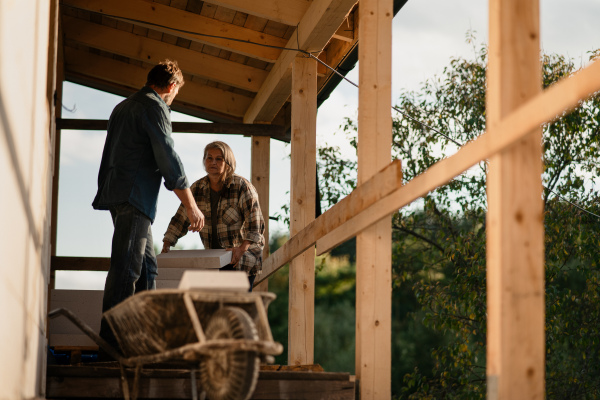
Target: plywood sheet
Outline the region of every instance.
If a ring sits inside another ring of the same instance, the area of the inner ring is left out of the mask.
[[[231,261],[231,252],[221,249],[208,249],[206,250],[173,250],[167,253],[162,253],[157,256],[157,260],[159,268],[175,268],[198,269],[214,269],[222,267],[230,263]]]
[[[50,299],[50,309],[65,308],[71,311],[90,327],[94,332],[99,332],[102,313],[102,308],[103,290],[68,290],[52,289]],[[96,345],[93,341],[63,315],[55,318],[49,319],[49,346],[85,346]]]
[[[227,290],[247,292],[250,288],[249,281],[245,272],[241,271],[197,271],[187,270],[184,274],[178,288],[184,290],[194,289],[213,290]]]

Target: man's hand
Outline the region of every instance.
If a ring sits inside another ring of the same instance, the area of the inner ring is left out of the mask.
[[[168,253],[170,250],[171,244],[169,242],[165,241],[163,241],[163,245],[162,249],[161,254],[166,253]]]
[[[232,251],[232,258],[230,264],[235,265],[233,266],[237,265],[243,255],[248,249],[251,243],[251,242],[245,240],[239,247],[227,248],[226,251]]]
[[[194,198],[190,189],[186,188],[187,189],[174,189],[175,193],[181,201],[184,206],[186,211],[187,217],[190,223],[189,230],[194,232],[198,232],[203,228],[205,219],[203,213],[199,209]]]
[[[205,219],[203,213],[200,211],[195,202],[193,202],[190,207],[186,207],[186,211],[188,219],[190,223],[188,230],[195,232],[199,231],[203,228]]]

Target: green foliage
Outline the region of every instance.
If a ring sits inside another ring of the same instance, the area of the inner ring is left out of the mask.
[[[326,371],[354,373],[355,317],[355,267],[344,258],[336,258],[330,257],[325,263],[316,267],[315,289],[315,362],[321,365]],[[275,340],[283,344],[285,349],[283,354],[276,357],[276,364],[287,365],[288,319],[289,279],[288,265],[269,278],[269,290],[277,295],[277,299],[269,306],[268,314],[271,328]],[[285,241],[286,237],[273,237],[270,251],[274,251]]]
[[[486,269],[485,230],[487,205],[486,198],[486,163],[482,162],[462,175],[395,214],[393,218],[393,275],[394,281],[393,336],[393,394],[399,398],[424,399],[484,399],[486,391]],[[600,169],[600,99],[595,97],[543,128],[543,142],[546,266],[546,387],[548,399],[600,398],[600,255],[597,250],[600,243],[600,197],[596,184]],[[393,118],[393,157],[402,160],[404,179],[408,181],[421,174],[431,165],[455,152],[459,146],[481,135],[485,129],[485,100],[487,49],[481,46],[472,59],[453,58],[441,76],[424,83],[420,91],[402,93],[397,106],[402,112]],[[324,147],[319,150],[323,209],[327,209],[356,186],[356,161],[344,159],[336,147]],[[573,62],[559,55],[542,56],[544,88],[575,71]],[[348,118],[342,128],[353,145],[357,145],[355,120]],[[596,214],[592,216],[563,200],[568,200]]]

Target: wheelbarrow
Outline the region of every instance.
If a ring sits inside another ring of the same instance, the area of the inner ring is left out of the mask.
[[[269,304],[277,296],[266,292],[239,292],[212,290],[159,289],[141,292],[129,298],[103,314],[118,342],[121,352],[119,353],[73,313],[63,308],[54,310],[49,313],[50,318],[62,315],[68,318],[112,357],[120,363],[124,398],[129,399],[130,395],[124,367],[135,367],[134,383],[131,398],[137,398],[140,371],[143,365],[174,361],[188,363],[191,369],[192,395],[197,398],[196,370],[198,370],[202,397],[207,396],[210,400],[249,399],[253,394],[258,378],[260,362],[274,363],[274,355],[282,354],[283,346],[273,340],[266,313]]]

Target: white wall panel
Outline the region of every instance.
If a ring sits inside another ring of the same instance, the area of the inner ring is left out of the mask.
[[[49,224],[50,148],[48,106],[46,97],[50,2],[45,0],[1,0],[0,5],[0,170],[3,178],[0,199],[0,299],[0,341],[3,351],[0,367],[0,399],[23,399],[43,396],[45,383],[45,339],[47,284],[49,261]]]

